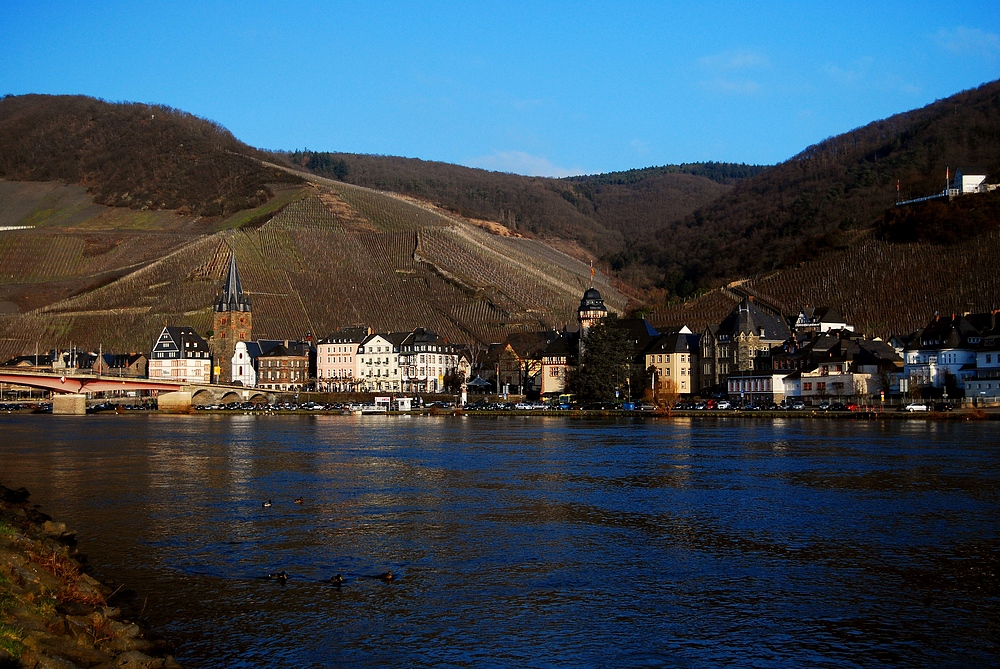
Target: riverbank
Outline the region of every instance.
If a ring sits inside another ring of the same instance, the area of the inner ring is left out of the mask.
[[[29,502],[29,493],[24,488],[13,490],[0,485],[0,668],[72,669],[77,668],[116,669],[175,669],[180,667],[163,642],[153,639],[138,625],[126,618],[120,601],[125,599],[122,589],[113,589],[86,573],[86,556],[76,550],[75,534],[62,523],[54,521]]]

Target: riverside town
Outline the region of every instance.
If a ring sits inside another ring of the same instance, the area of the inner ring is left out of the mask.
[[[747,293],[722,321],[698,333],[685,326],[658,331],[643,317],[621,317],[607,309],[599,291],[592,286],[581,297],[577,322],[558,330],[516,333],[485,348],[446,340],[425,326],[402,332],[376,332],[362,324],[341,328],[321,338],[253,339],[252,295],[244,289],[235,255],[231,255],[227,275],[213,306],[213,329],[204,336],[183,323],[163,327],[148,352],[57,350],[16,357],[3,363],[4,400],[55,400],[55,412],[79,413],[87,407],[111,408],[147,406],[165,390],[141,382],[171,382],[188,389],[194,408],[258,408],[278,402],[281,406],[303,408],[379,412],[423,407],[520,410],[681,411],[685,410],[873,412],[891,408],[912,413],[992,408],[1000,395],[1000,309],[982,313],[933,314],[920,330],[883,339],[866,337],[831,307],[803,306],[797,314],[787,314]],[[60,389],[68,377],[120,380],[122,388],[75,394],[76,402],[59,404]]]

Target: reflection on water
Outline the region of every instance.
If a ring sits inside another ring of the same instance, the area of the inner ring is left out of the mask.
[[[986,666],[999,664],[1000,614],[1000,437],[992,424],[816,421],[596,421],[533,417],[139,416],[98,417],[8,416],[0,418],[0,478],[31,489],[34,501],[78,529],[82,547],[106,575],[148,596],[146,611],[156,629],[176,642],[188,667],[467,666]],[[284,586],[265,577],[282,569],[290,575]],[[399,578],[391,584],[375,578],[389,569]],[[340,589],[328,582],[338,572],[346,578]]]

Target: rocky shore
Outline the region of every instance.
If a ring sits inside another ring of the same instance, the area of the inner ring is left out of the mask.
[[[96,668],[101,669],[172,669],[180,667],[163,642],[153,639],[137,624],[127,619],[129,613],[126,593],[97,580],[87,573],[85,556],[76,550],[75,533],[67,529],[64,523],[55,522],[28,501],[29,493],[24,488],[13,490],[0,485],[0,669],[18,667],[44,669]]]

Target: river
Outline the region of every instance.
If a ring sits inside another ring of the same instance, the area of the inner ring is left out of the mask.
[[[988,422],[706,419],[575,419],[559,417],[143,415],[116,416],[0,415],[0,479],[8,486],[29,488],[34,503],[75,529],[98,574],[138,591],[150,626],[173,643],[184,667],[924,667],[998,666],[1000,654],[1000,428]],[[283,570],[289,575],[284,585],[265,576]],[[337,572],[346,580],[340,589],[327,582]],[[387,584],[376,577],[391,570],[397,580]]]

